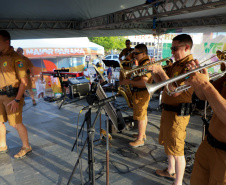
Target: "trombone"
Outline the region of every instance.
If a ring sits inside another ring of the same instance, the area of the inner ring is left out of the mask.
[[[168,85],[182,79],[186,79],[189,75],[195,72],[197,72],[205,68],[209,68],[214,66],[219,65],[223,63],[226,67],[226,61],[220,61],[222,60],[226,60],[226,51],[220,52],[222,51],[217,51],[217,56],[219,60],[217,61],[203,66],[187,72],[187,73],[182,74],[175,77],[173,77],[165,81],[159,82],[160,83],[151,84],[145,83],[147,89],[151,97],[154,93],[155,91],[165,86],[166,86],[167,90],[169,95],[171,95],[178,92],[184,91],[192,87],[189,85],[185,85],[179,86],[172,92],[169,91]],[[222,77],[226,72],[225,67],[222,72],[223,73],[214,73],[210,75],[210,80],[216,79]]]

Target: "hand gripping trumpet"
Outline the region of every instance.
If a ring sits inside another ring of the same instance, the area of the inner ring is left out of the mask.
[[[210,74],[209,79],[211,80],[216,79],[222,77],[226,72],[225,70],[226,62],[221,60],[226,60],[226,51],[220,52],[222,51],[217,51],[216,57],[217,56],[219,60],[215,62],[211,63],[187,72],[187,73],[182,74],[164,81],[158,83],[152,84],[145,83],[147,89],[151,97],[154,93],[155,91],[165,86],[166,86],[167,89],[170,96],[171,95],[178,92],[184,91],[190,88],[192,86],[188,85],[185,85],[179,86],[172,92],[170,92],[168,86],[169,84],[177,82],[178,80],[185,79],[191,74],[195,72],[197,72],[205,68],[209,68],[218,65],[222,65],[222,63],[224,67],[222,67],[222,73],[216,73]]]

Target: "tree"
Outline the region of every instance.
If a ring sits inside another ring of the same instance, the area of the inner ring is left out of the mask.
[[[126,38],[125,38],[121,36],[117,37],[117,36],[113,37],[89,37],[89,41],[93,42],[104,47],[105,51],[105,54],[110,54],[111,52],[111,50],[115,50],[116,49],[118,53],[124,48],[125,48],[125,44]]]

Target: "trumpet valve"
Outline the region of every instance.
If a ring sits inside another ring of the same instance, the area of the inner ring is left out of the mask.
[[[221,60],[226,60],[226,51],[220,52],[222,51],[217,50],[216,54],[218,59]]]
[[[226,64],[223,62],[222,61],[220,68],[222,72],[225,71],[226,68]]]

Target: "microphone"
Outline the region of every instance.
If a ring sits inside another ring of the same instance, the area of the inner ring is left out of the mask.
[[[94,101],[93,105],[90,105],[83,108],[83,110],[86,109],[92,108],[96,108],[102,106],[106,105],[105,104],[110,102],[116,100],[116,96],[113,96],[100,100],[96,103]]]

